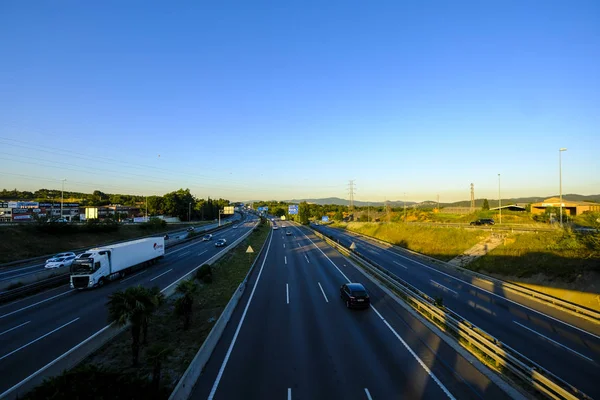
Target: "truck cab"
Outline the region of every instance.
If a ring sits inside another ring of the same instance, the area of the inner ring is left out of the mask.
[[[74,260],[71,266],[71,271],[70,286],[77,289],[90,288],[97,286],[102,286],[105,282],[105,277],[114,278],[109,276],[110,275],[110,251],[99,251],[95,252],[88,252],[81,254],[78,258]]]

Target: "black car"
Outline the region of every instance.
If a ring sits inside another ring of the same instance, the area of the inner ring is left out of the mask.
[[[470,225],[494,225],[495,223],[493,219],[478,219],[478,220],[470,222]]]
[[[202,241],[208,241],[212,240],[212,234],[207,234],[203,236]]]
[[[227,245],[227,241],[224,239],[220,239],[215,242],[215,247],[223,247]]]
[[[368,308],[370,305],[370,298],[366,290],[362,284],[358,283],[349,283],[341,286],[340,291],[341,298],[346,302],[346,308]]]
[[[288,230],[287,229],[286,234],[287,236],[291,236],[292,234],[292,232]]]

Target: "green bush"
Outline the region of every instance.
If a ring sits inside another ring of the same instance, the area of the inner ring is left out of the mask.
[[[210,265],[206,264],[203,264],[196,272],[196,279],[197,279],[205,283],[212,283],[212,269]]]
[[[164,220],[157,218],[151,218],[148,222],[142,223],[138,226],[142,230],[160,230],[166,228],[167,224]]]

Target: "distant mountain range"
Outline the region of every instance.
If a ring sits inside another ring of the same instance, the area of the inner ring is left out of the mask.
[[[297,199],[285,200],[282,202],[297,204],[304,201],[308,203],[322,205],[331,204],[349,206],[349,200],[337,197],[329,197],[327,198],[319,198]],[[503,204],[526,203],[540,202],[547,198],[555,196],[547,196],[541,197],[526,197],[501,199]],[[600,202],[600,194],[590,195],[568,194],[563,194],[563,199],[573,201],[583,201]],[[416,206],[416,207],[429,208],[438,206],[436,201],[429,200],[421,202],[407,201],[406,205],[411,207]],[[440,207],[470,207],[470,200],[464,200],[462,201],[447,203],[441,202]],[[355,200],[354,205],[360,207],[369,206],[383,206],[387,202],[368,202]],[[391,207],[403,207],[404,201],[400,200],[388,201]],[[475,206],[480,208],[483,204],[484,198],[475,200]],[[490,206],[493,207],[497,206],[498,199],[488,199]],[[243,202],[247,204],[260,201],[258,200]]]

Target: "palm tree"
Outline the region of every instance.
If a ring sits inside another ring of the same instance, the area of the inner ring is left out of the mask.
[[[147,308],[148,313],[144,313],[142,321],[142,345],[148,345],[148,325],[151,318],[155,311],[164,303],[165,299],[164,295],[156,285],[150,289],[145,289],[149,298],[150,302]]]
[[[176,292],[183,295],[177,299],[175,305],[175,310],[177,314],[184,317],[184,330],[188,329],[190,325],[193,308],[193,303],[195,294],[197,293],[198,287],[197,283],[193,279],[183,281],[176,287]]]
[[[153,370],[152,375],[152,382],[154,386],[155,384],[155,389],[158,393],[160,386],[162,363],[167,360],[169,356],[173,353],[173,348],[163,343],[156,343],[149,347],[146,353],[148,360],[152,365]]]
[[[117,291],[109,296],[109,300],[107,304],[109,313],[109,322],[115,322],[118,326],[123,326],[129,323],[131,324],[132,345],[131,344],[132,354],[132,363],[134,366],[138,363],[140,343],[140,332],[143,325],[146,324],[150,314],[154,311],[155,307],[149,290],[141,286],[127,288],[125,291]]]

